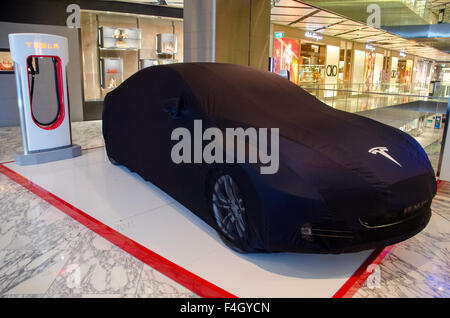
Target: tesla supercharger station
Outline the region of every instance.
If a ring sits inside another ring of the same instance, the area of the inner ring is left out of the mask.
[[[44,34],[22,33],[18,34],[9,34],[10,52],[14,63],[23,146],[23,153],[14,155],[18,165],[29,165],[71,158],[81,155],[81,147],[77,145],[72,145],[69,103],[67,88],[66,67],[69,60],[67,42],[66,37]]]

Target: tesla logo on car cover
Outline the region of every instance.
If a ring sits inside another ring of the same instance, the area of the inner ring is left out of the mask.
[[[387,153],[388,152],[388,148],[386,147],[375,147],[371,149],[370,148],[369,153],[370,153],[374,155],[380,154],[397,164],[398,166],[402,167],[394,158]]]

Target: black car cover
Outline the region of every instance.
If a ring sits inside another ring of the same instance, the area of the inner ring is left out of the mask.
[[[434,172],[427,156],[421,146],[409,135],[397,129],[367,118],[334,109],[328,106],[296,85],[276,74],[236,65],[215,63],[186,63],[151,67],[143,70],[135,74],[107,96],[103,115],[104,125],[103,129],[108,152],[123,158],[119,162],[126,162],[136,171],[145,171],[147,163],[130,157],[137,155],[120,150],[136,142],[137,134],[144,134],[144,128],[131,127],[135,121],[132,116],[146,116],[146,108],[157,107],[169,99],[183,96],[190,103],[195,103],[199,108],[198,117],[206,116],[211,125],[224,129],[229,127],[279,128],[280,138],[289,140],[280,144],[280,152],[289,156],[286,160],[291,166],[295,166],[295,162],[289,158],[290,151],[285,148],[300,145],[315,152],[343,169],[350,171],[357,175],[384,197],[390,209],[396,209],[427,200],[431,200],[436,191]],[[315,180],[312,176],[309,181],[325,196],[330,196],[330,202],[340,199],[323,178]],[[375,147],[385,147],[396,163],[378,154],[368,152]],[[114,125],[119,122],[127,122],[134,134],[123,130],[114,134]],[[116,109],[123,107],[123,111],[112,112],[113,104]],[[162,142],[155,141],[155,144],[165,147]],[[342,187],[346,186],[346,180],[342,180]],[[192,195],[185,200],[194,200]],[[159,136],[148,136],[156,140]]]

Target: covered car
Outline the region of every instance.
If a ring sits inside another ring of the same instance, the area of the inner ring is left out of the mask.
[[[333,109],[291,82],[276,74],[243,66],[214,63],[187,63],[149,67],[136,73],[105,97],[103,115],[103,131],[107,153],[113,163],[123,165],[159,187],[188,208],[216,230],[227,245],[240,252],[298,252],[331,253],[353,252],[390,245],[412,237],[425,227],[431,216],[431,203],[436,191],[435,175],[427,155],[415,139],[400,130],[361,116]],[[194,134],[194,122],[202,120],[202,128],[215,127],[225,132],[226,128],[277,128],[279,132],[279,169],[274,174],[261,174],[261,163],[193,163],[174,163],[171,153],[176,142],[171,137],[174,130],[183,127]]]

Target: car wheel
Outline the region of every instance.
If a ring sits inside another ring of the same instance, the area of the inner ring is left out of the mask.
[[[245,199],[242,194],[237,183],[230,174],[219,174],[211,185],[210,193],[211,207],[213,217],[218,229],[219,235],[226,245],[235,251],[242,253],[246,253],[255,251],[247,245],[250,240],[250,230],[248,226]]]

